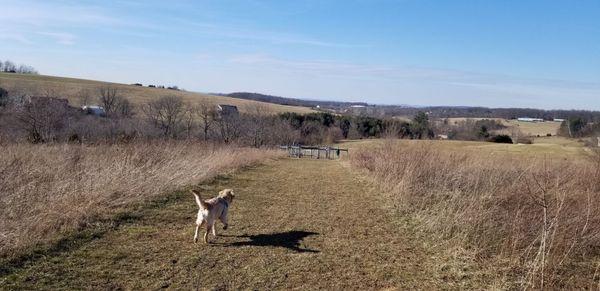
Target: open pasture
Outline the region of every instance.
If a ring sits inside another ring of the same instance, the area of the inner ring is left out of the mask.
[[[91,104],[95,104],[95,97],[97,97],[99,88],[111,87],[118,89],[118,94],[129,99],[135,105],[146,103],[151,100],[155,100],[164,96],[181,96],[183,100],[192,104],[204,103],[215,104],[225,104],[237,106],[241,112],[255,111],[258,106],[265,114],[274,114],[286,112],[309,113],[315,111],[307,107],[291,106],[275,104],[208,94],[148,87],[80,79],[59,77],[40,75],[28,75],[20,74],[0,73],[0,87],[4,87],[9,91],[15,91],[37,96],[55,96],[66,97],[71,105],[80,105],[80,98],[83,94],[89,96]]]

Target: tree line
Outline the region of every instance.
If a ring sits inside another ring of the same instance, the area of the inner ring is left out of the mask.
[[[10,73],[31,74],[38,74],[37,70],[31,66],[26,65],[22,64],[18,65],[13,62],[9,60],[7,60],[3,62],[0,60],[0,72]]]
[[[285,113],[274,115],[264,115],[269,110],[259,103],[247,105],[241,113],[227,114],[218,110],[217,104],[208,102],[193,104],[187,102],[178,96],[168,95],[140,104],[134,104],[115,87],[101,87],[94,91],[83,90],[78,94],[80,105],[99,105],[104,111],[103,117],[84,113],[80,108],[69,105],[67,101],[50,90],[41,97],[26,96],[23,90],[8,91],[0,88],[0,138],[5,141],[28,141],[34,143],[57,142],[71,141],[76,142],[114,142],[138,139],[198,139],[206,141],[241,144],[257,147],[284,144],[326,144],[345,139],[391,137],[406,138],[430,138],[434,136],[426,114],[415,117],[414,122],[359,116],[344,116],[321,112],[307,114]]]
[[[219,111],[216,103],[206,102],[192,104],[177,96],[167,95],[142,103],[134,104],[115,87],[103,87],[93,90],[86,89],[79,92],[79,105],[98,105],[104,110],[101,117],[71,105],[57,93],[49,89],[40,97],[32,97],[22,92],[32,91],[15,89],[11,92],[0,87],[0,139],[4,141],[26,141],[37,143],[69,141],[87,143],[128,141],[138,139],[193,139],[221,143],[233,143],[257,147],[285,144],[302,144],[309,145],[328,144],[344,139],[385,138],[429,139],[444,135],[447,139],[510,142],[510,137],[491,134],[495,131],[505,129],[504,125],[493,120],[463,121],[452,125],[445,119],[430,120],[430,115],[424,112],[417,112],[410,121],[391,118],[379,118],[367,116],[343,115],[321,112],[302,114],[290,112],[273,115],[264,115],[269,110],[259,103],[248,104],[242,112],[228,113]],[[564,122],[561,128],[561,134],[571,137],[581,137],[600,133],[600,125],[581,118],[572,118]]]

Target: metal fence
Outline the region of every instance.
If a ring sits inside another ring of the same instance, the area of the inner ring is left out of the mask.
[[[292,157],[301,158],[326,159],[336,159],[340,158],[343,154],[348,155],[348,149],[338,148],[340,147],[320,146],[305,146],[301,145],[289,146],[280,146],[280,149],[284,150],[288,152],[288,156]]]

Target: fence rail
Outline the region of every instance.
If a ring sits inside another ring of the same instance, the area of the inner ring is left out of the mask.
[[[349,154],[348,149],[338,148],[340,147],[320,146],[305,146],[301,145],[291,146],[284,145],[286,146],[280,146],[280,149],[288,152],[288,156],[292,157],[301,158],[305,157],[317,159],[337,159],[341,157],[344,152],[348,155]]]

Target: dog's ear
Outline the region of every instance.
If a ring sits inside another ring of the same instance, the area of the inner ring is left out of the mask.
[[[229,192],[231,196],[231,197],[235,197],[235,195],[232,189],[231,188]]]

